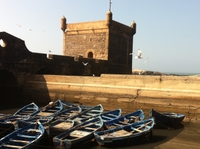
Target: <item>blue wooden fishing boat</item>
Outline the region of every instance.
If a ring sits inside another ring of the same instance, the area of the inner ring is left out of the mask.
[[[178,127],[183,120],[185,116],[184,114],[180,114],[172,112],[168,112],[160,113],[156,111],[153,108],[150,112],[150,116],[154,118],[155,120],[156,125],[154,126],[161,127],[159,126],[164,127],[169,129],[173,129],[177,127]]]
[[[26,119],[18,120],[17,123],[18,128],[22,128],[34,123],[37,121],[41,121],[39,122],[44,126],[45,130],[48,129],[49,122],[50,124],[52,122],[54,117],[50,116],[46,117],[42,116],[44,117],[40,116],[36,116]]]
[[[50,123],[48,128],[47,132],[49,136],[49,137],[53,138],[53,137],[62,133],[70,129],[75,126],[75,124],[74,120],[67,119],[67,120],[62,119],[58,119]]]
[[[31,103],[27,105],[25,105],[25,106],[21,108],[13,114],[11,115],[5,116],[0,119],[0,137],[2,137],[8,134],[13,131],[17,128],[17,124],[16,126],[18,120],[24,120],[29,118],[30,116],[31,115],[37,112],[39,108],[38,107],[35,103]]]
[[[23,107],[14,113],[13,115],[14,115],[29,116],[34,114],[35,113],[39,110],[39,108],[36,104],[32,102],[32,103],[29,104]]]
[[[101,118],[103,119],[103,122],[105,122],[117,119],[118,118],[121,116],[122,110],[120,109],[116,109],[114,110],[106,111],[101,114]]]
[[[145,140],[149,140],[152,135],[152,131],[154,124],[154,120],[153,118],[149,118],[151,119],[144,120],[137,122],[133,123],[130,125],[124,125],[120,127],[114,127],[116,128],[100,131],[93,132],[96,140],[99,145],[115,147],[116,146],[123,146],[132,144],[145,141]]]
[[[58,113],[58,114],[54,116],[54,120],[50,123],[48,128],[48,130],[49,128],[48,133],[50,136],[54,136],[59,134],[73,127],[75,123],[74,122],[73,120],[68,120],[69,118],[78,114],[83,110],[78,106],[77,107],[73,107],[69,109],[67,109]]]
[[[51,117],[58,113],[59,112],[63,110],[63,105],[61,101],[62,100],[58,100],[54,102],[53,101],[48,104],[40,109],[35,113],[34,113],[30,116],[36,116],[47,117]]]
[[[108,129],[112,129],[111,128],[120,126],[120,127],[124,125],[131,124],[135,122],[137,122],[143,120],[145,117],[143,110],[139,109],[140,110],[137,110],[133,112],[123,115],[118,118],[108,121],[104,122],[104,126]]]
[[[62,148],[69,149],[76,146],[80,146],[82,143],[86,143],[94,139],[94,132],[95,132],[101,129],[103,125],[103,121],[101,117],[99,115],[98,117],[92,118],[80,124],[75,126],[68,130],[63,133],[60,134],[54,137],[53,140],[54,146],[61,149]]]
[[[54,120],[57,119],[67,119],[78,114],[82,112],[82,108],[81,110],[80,106],[74,106],[76,107],[72,107],[68,109],[63,110],[54,115]]]
[[[97,105],[93,107],[87,109],[78,114],[73,116],[68,119],[73,120],[74,120],[76,125],[77,124],[84,122],[84,121],[90,119],[88,118],[92,118],[98,116],[102,114],[104,110],[103,106],[101,104]]]
[[[0,138],[3,137],[8,134],[12,132],[16,129],[17,129],[17,125],[16,125],[18,120],[23,119],[25,118],[17,115],[18,116],[13,116],[13,115],[3,120],[0,120]],[[27,116],[26,118],[28,118]]]
[[[31,117],[27,119],[19,120],[17,123],[19,128],[21,128],[28,125],[32,123],[35,123],[38,119],[41,122],[45,129],[48,129],[48,126],[51,121],[53,121],[55,115],[62,111],[63,110],[63,106],[61,100],[58,100],[54,102],[51,102],[32,115]]]
[[[8,120],[9,118],[13,119],[15,117],[26,117],[31,116],[31,115],[36,113],[39,109],[39,108],[35,103],[31,103],[29,104],[28,104],[24,106],[18,110],[13,114],[0,114],[0,120],[1,122],[5,120],[9,121]]]
[[[3,149],[14,149],[12,148],[21,149],[27,149],[31,147],[36,148],[38,147],[34,146],[38,144],[44,134],[44,128],[42,124],[39,121],[34,124],[32,124],[26,127],[16,130],[11,133],[0,139],[0,148]]]

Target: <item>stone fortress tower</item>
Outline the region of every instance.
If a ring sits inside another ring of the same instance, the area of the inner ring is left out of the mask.
[[[132,73],[132,55],[129,54],[132,53],[133,41],[133,36],[136,32],[136,23],[132,22],[131,26],[127,26],[118,22],[113,20],[113,15],[111,11],[106,12],[106,20],[95,21],[91,22],[71,23],[67,23],[67,19],[63,16],[61,20],[61,29],[63,32],[63,55],[73,57],[75,61],[79,61],[81,59],[93,59],[97,64],[100,60],[106,62],[107,73],[128,73],[128,74]]]

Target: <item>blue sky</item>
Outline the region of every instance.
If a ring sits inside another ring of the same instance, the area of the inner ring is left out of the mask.
[[[196,73],[200,73],[200,61],[199,57],[200,53],[200,0],[112,0],[112,5],[111,10],[113,14],[113,20],[120,22],[128,26],[129,26],[133,20],[137,25],[136,33],[133,40],[133,51],[137,53],[138,49],[142,50],[143,59],[140,60],[136,59],[133,60],[133,69],[140,69],[165,72],[169,72]],[[109,8],[109,0],[0,0],[0,31],[5,31],[21,39],[25,40],[28,49],[33,52],[40,53],[47,53],[50,49],[52,54],[62,54],[62,32],[60,28],[60,20],[64,14],[68,23],[86,22],[100,20],[105,20],[107,12]],[[144,62],[148,57],[148,62],[144,64]]]

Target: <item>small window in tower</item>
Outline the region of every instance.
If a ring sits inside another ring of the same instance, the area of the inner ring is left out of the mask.
[[[92,38],[89,38],[89,41],[92,42]]]
[[[88,58],[93,58],[93,53],[91,52],[88,53]]]

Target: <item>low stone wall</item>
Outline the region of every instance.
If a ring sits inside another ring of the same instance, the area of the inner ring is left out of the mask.
[[[141,108],[147,113],[153,108],[161,112],[168,111],[179,112],[183,113],[190,119],[198,119],[200,114],[200,77],[196,76],[165,76],[135,75],[109,75],[105,74],[100,77],[65,76],[41,75],[30,75],[25,78],[23,94],[24,98],[34,101],[39,102],[47,102],[47,101],[60,99],[68,101],[87,105],[91,105],[102,104],[106,110],[110,109],[121,108],[124,112],[128,112]]]

